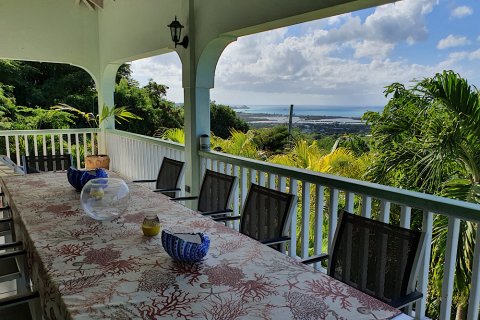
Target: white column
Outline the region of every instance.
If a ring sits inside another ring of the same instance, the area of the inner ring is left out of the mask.
[[[101,74],[100,79],[96,82],[96,86],[98,94],[98,114],[101,115],[104,107],[114,108],[114,102],[115,80],[118,68],[120,67],[120,64],[110,64],[106,66]],[[107,152],[105,129],[115,129],[115,124],[114,117],[112,116],[107,119],[99,124],[101,131],[98,137],[99,140],[98,151],[99,154],[106,154]]]
[[[182,62],[182,79],[184,91],[184,105],[185,154],[186,167],[185,176],[186,194],[198,195],[201,182],[201,161],[198,153],[199,147],[199,139],[202,134],[210,135],[210,89],[214,87],[214,78],[216,65],[221,54],[227,45],[236,39],[236,37],[228,36],[224,36],[199,44],[196,39],[194,2],[189,0],[189,14],[188,23],[186,23],[187,34],[189,37],[189,44],[187,48],[179,47],[176,48]]]

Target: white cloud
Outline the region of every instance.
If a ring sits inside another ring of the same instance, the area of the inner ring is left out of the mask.
[[[452,10],[451,15],[451,17],[456,18],[462,18],[473,14],[473,9],[467,6],[459,6]]]
[[[467,37],[463,36],[458,36],[450,34],[445,38],[440,40],[437,45],[437,48],[441,50],[449,48],[454,47],[464,46],[470,44],[470,42]]]
[[[480,49],[478,49],[470,53],[469,54],[468,58],[471,60],[480,60]]]
[[[408,84],[412,80],[431,76],[445,69],[452,69],[466,77],[472,75],[473,79],[479,79],[474,73],[475,68],[463,67],[466,61],[480,61],[480,51],[451,53],[442,61],[435,63],[416,64],[406,59],[390,57],[395,47],[401,42],[413,45],[427,38],[428,32],[425,19],[437,4],[437,0],[405,0],[400,2],[375,8],[371,14],[363,20],[356,14],[343,15],[333,18],[315,21],[291,28],[284,28],[241,38],[227,47],[218,62],[215,77],[215,88],[211,90],[211,99],[221,103],[236,105],[249,104],[291,104],[372,105],[381,105],[386,101],[383,95],[384,86],[397,82]],[[151,77],[155,80],[170,87],[168,99],[178,102],[183,101],[180,62],[176,54],[167,59],[157,58],[133,62],[132,67],[135,78],[145,80]],[[166,66],[158,66],[161,62]],[[447,40],[443,45],[449,45]]]
[[[410,45],[425,40],[428,34],[425,20],[425,16],[432,11],[434,6],[437,4],[437,0],[407,0],[392,4],[377,7],[374,12],[366,18],[364,22],[361,21],[360,17],[351,15],[347,17],[344,23],[336,29],[332,29],[316,38],[316,44],[349,42],[353,49],[357,49],[356,56],[366,56],[370,53],[370,57],[387,57],[399,42],[405,42]],[[367,51],[365,46],[369,44],[375,44],[380,50],[377,51],[372,49]]]

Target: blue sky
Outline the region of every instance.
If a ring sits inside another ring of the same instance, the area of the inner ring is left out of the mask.
[[[384,87],[394,82],[399,82],[409,85],[412,79],[420,79],[448,69],[456,71],[471,84],[480,87],[480,0],[403,0],[396,3],[247,36],[240,38],[226,48],[217,65],[215,87],[211,91],[211,100],[230,105],[276,105],[280,104],[317,105],[381,106],[387,102],[383,94]],[[175,53],[171,53],[132,62],[133,77],[143,85],[151,78],[158,82],[169,86],[167,98],[176,102],[183,102],[180,61]]]

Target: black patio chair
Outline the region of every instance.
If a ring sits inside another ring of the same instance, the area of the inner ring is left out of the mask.
[[[242,210],[241,216],[227,217],[222,217],[218,218],[214,216],[214,220],[221,222],[236,220],[240,219],[240,232],[250,237],[267,245],[272,246],[276,250],[280,250],[280,244],[290,240],[289,231],[290,221],[297,198],[295,195],[260,186],[252,183]]]
[[[416,283],[419,267],[419,262],[424,250],[424,233],[414,230],[407,229],[352,214],[342,210],[340,214],[340,219],[333,241],[333,249],[329,258],[328,275],[380,300],[396,308],[402,308],[422,298],[422,293],[416,291]],[[307,259],[301,262],[308,264],[327,259],[327,255]]]
[[[135,180],[132,182],[139,183],[156,183],[154,192],[159,192],[170,197],[175,197],[177,192],[182,190],[179,187],[183,176],[185,164],[184,162],[164,157],[160,168],[158,174],[157,179]]]
[[[33,155],[29,156],[23,155],[22,158],[23,169],[26,174],[43,172],[52,171],[66,171],[72,164],[72,156],[69,154],[65,154],[63,155],[47,155],[35,156]]]
[[[29,280],[26,271],[26,254],[22,247],[23,246],[22,242],[10,242],[12,243],[0,244],[0,250],[3,251],[0,255],[0,282],[15,280],[17,280],[17,291],[16,293],[0,299],[0,319],[33,319],[31,309],[33,309],[33,313],[40,313],[39,308],[39,303],[38,298],[40,294],[36,291],[31,291],[29,288]],[[33,301],[32,307],[28,304]]]
[[[215,215],[233,212],[230,207],[237,184],[237,177],[213,171],[207,169],[205,173],[199,195],[197,196],[171,198],[175,201],[194,200],[198,199],[197,211],[204,215]]]

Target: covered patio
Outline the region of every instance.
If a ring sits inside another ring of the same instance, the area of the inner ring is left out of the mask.
[[[224,49],[238,37],[303,22],[329,17],[391,2],[387,0],[267,1],[186,0],[182,1],[152,0],[139,1],[131,0],[63,0],[27,1],[5,0],[0,2],[0,58],[73,64],[85,69],[94,79],[98,93],[98,109],[114,106],[115,77],[119,66],[126,62],[174,51],[179,55],[182,65],[185,117],[185,146],[150,137],[116,130],[113,118],[103,122],[100,129],[21,131],[0,131],[0,143],[5,145],[7,156],[20,165],[20,155],[28,152],[28,141],[33,137],[43,139],[43,150],[34,145],[35,155],[47,153],[46,145],[64,141],[68,147],[51,148],[53,153],[69,153],[81,142],[90,153],[98,146],[100,153],[107,153],[111,159],[110,169],[129,179],[143,179],[156,176],[164,156],[184,161],[187,165],[182,188],[186,196],[198,194],[203,174],[207,169],[239,176],[239,186],[234,197],[233,214],[238,215],[246,197],[249,182],[297,194],[300,200],[297,219],[293,219],[290,227],[292,238],[290,256],[301,258],[322,253],[322,243],[327,242],[330,249],[337,222],[337,213],[341,200],[345,200],[345,209],[369,217],[379,208],[378,219],[388,223],[393,209],[400,210],[400,226],[410,228],[413,219],[421,219],[423,231],[427,233],[427,248],[423,256],[418,287],[425,296],[416,305],[413,313],[416,319],[425,319],[433,221],[436,217],[445,216],[449,222],[441,300],[441,319],[449,319],[452,307],[460,221],[480,222],[480,205],[299,169],[233,156],[213,151],[199,151],[199,137],[210,132],[210,89],[214,87],[215,67]],[[480,245],[475,250],[467,319],[478,319],[480,299]],[[181,36],[187,35],[189,39],[188,47],[176,46],[172,41],[168,26],[175,17],[185,26]],[[83,160],[80,156],[73,160],[79,168]],[[323,222],[328,218],[328,231],[322,228]],[[312,237],[314,241],[313,252],[308,249]],[[476,233],[476,242],[480,243],[480,233]],[[361,204],[357,209],[355,203]]]

